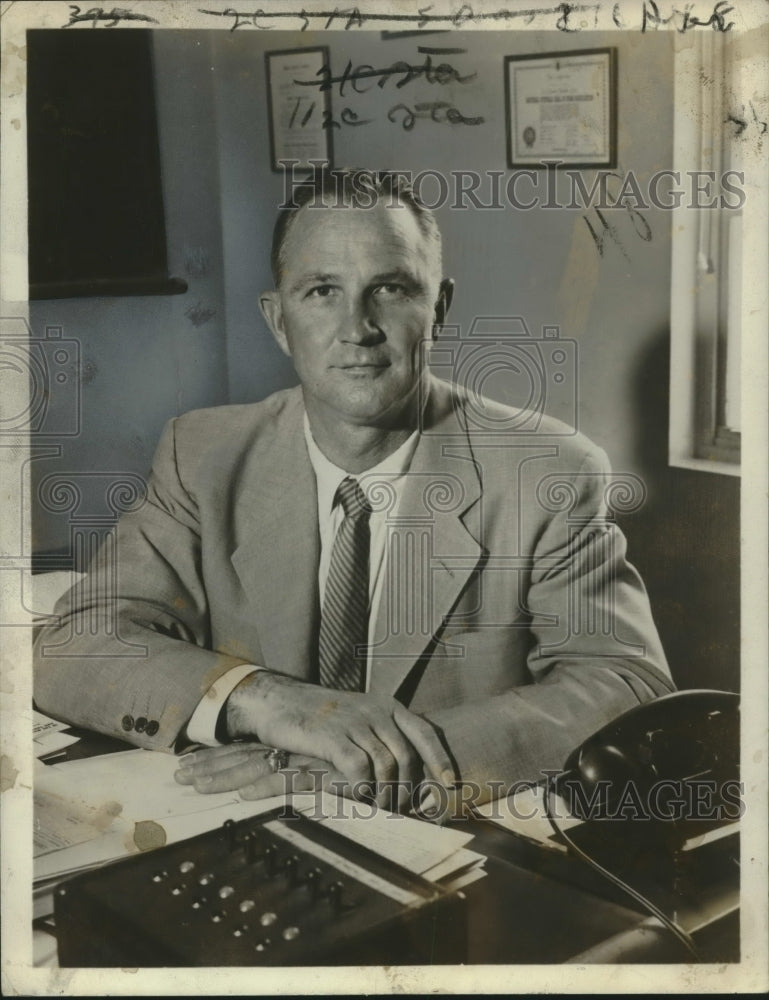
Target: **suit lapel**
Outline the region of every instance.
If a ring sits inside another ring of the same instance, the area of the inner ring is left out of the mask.
[[[464,519],[481,498],[481,485],[466,430],[454,411],[456,398],[445,384],[433,381],[423,420],[423,427],[397,511],[388,527],[386,577],[377,612],[370,691],[394,695],[430,643],[462,592],[484,553]],[[275,434],[266,434],[249,458],[235,512],[239,541],[231,561],[251,602],[266,667],[307,679],[315,679],[319,614],[317,578],[320,549],[317,520],[317,495],[315,478],[304,441],[302,398],[297,392],[277,418]]]
[[[464,519],[481,497],[481,484],[466,431],[453,409],[456,398],[444,383],[433,382],[423,421],[423,431],[409,471],[396,515],[388,525],[386,577],[377,612],[370,690],[393,696],[428,646],[456,602],[484,553],[481,545],[468,528]]]
[[[317,577],[319,558],[316,485],[304,438],[302,397],[297,393],[277,418],[275,431],[255,448],[243,477],[244,484],[236,504],[235,519],[241,540],[232,557],[232,563],[252,604],[265,666],[306,679],[314,677],[317,655],[316,646],[318,607]]]

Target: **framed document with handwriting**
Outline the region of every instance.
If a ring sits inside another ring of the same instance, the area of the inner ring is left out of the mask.
[[[512,168],[526,166],[540,168],[557,161],[559,165],[584,168],[616,166],[616,48],[605,48],[527,56],[506,56],[505,61],[505,86],[508,166]]]
[[[270,52],[265,54],[266,64],[271,164],[273,172],[281,172],[285,163],[292,161],[296,170],[311,169],[318,161],[333,166],[333,149],[330,89],[322,86],[324,74],[329,75],[329,47],[317,47]]]

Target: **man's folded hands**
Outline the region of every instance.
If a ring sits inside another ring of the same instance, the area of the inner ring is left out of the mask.
[[[176,779],[205,793],[237,789],[243,798],[254,799],[291,792],[325,789],[356,798],[369,799],[385,808],[402,810],[414,805],[415,790],[428,779],[451,789],[455,781],[454,767],[433,725],[391,698],[325,688],[266,671],[258,671],[235,687],[225,707],[228,737],[236,742],[220,747],[199,750],[183,758]],[[276,771],[268,750],[273,746],[289,753],[287,766]]]

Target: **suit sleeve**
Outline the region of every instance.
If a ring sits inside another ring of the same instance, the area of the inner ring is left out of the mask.
[[[54,621],[37,634],[33,652],[35,701],[40,710],[54,717],[152,749],[172,749],[191,716],[219,676],[245,661],[210,650],[209,614],[201,568],[200,528],[196,501],[181,480],[176,462],[175,421],[168,423],[157,449],[144,505],[124,516],[112,534],[108,536],[89,569],[89,573],[56,604]]]
[[[484,787],[489,780],[509,782],[543,780],[545,770],[559,770],[572,749],[597,729],[635,705],[675,690],[653,619],[644,585],[634,567],[626,559],[626,538],[608,514],[604,498],[611,480],[609,464],[603,452],[595,448],[587,454],[578,473],[570,477],[568,509],[553,512],[536,541],[526,602],[530,618],[531,646],[527,664],[531,683],[513,687],[500,694],[426,714],[442,730],[462,780]]]

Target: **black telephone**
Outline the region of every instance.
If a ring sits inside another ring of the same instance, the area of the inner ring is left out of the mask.
[[[646,909],[672,932],[695,960],[702,960],[692,936],[674,917],[682,898],[696,898],[700,887],[719,869],[738,870],[739,843],[737,821],[741,813],[739,774],[739,695],[715,690],[692,690],[673,693],[633,708],[593,734],[568,756],[562,772],[549,781],[545,794],[546,813],[555,833],[575,854]],[[557,823],[551,804],[551,791],[559,795],[573,816],[586,821],[567,832]]]
[[[646,803],[665,782],[669,791],[692,789],[697,784],[702,788],[712,784],[721,807],[722,819],[735,819],[738,805],[739,757],[739,694],[714,690],[688,690],[670,694],[631,709],[592,735],[570,754],[555,782],[555,791],[567,800],[574,815],[585,820],[610,814],[620,806],[630,787]],[[692,819],[680,814],[652,816],[656,819]]]

